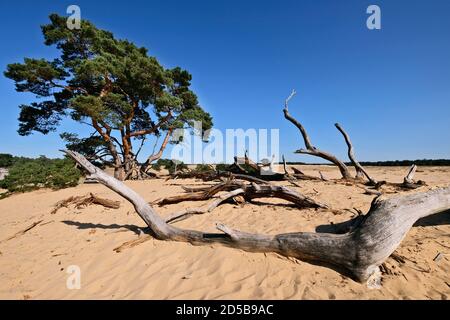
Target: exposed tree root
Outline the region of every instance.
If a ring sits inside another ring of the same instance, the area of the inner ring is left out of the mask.
[[[72,204],[76,209],[80,209],[87,206],[94,204],[101,205],[108,208],[115,209],[120,208],[120,201],[115,201],[108,199],[102,198],[97,196],[92,193],[82,196],[72,196],[64,200],[62,200],[56,203],[54,208],[51,212],[51,214],[56,214],[58,210],[62,208],[66,208]]]

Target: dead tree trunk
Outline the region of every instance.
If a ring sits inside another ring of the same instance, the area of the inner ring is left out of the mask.
[[[290,114],[288,110],[288,103],[293,97],[296,93],[294,89],[290,96],[286,99],[285,104],[284,110],[283,110],[285,118],[293,124],[298,128],[303,138],[306,149],[300,149],[295,152],[301,154],[306,154],[319,157],[323,159],[327,160],[335,164],[339,169],[343,179],[352,179],[351,174],[344,162],[340,160],[332,154],[321,150],[317,148],[312,145],[308,134],[303,125],[292,116]]]
[[[417,181],[417,182],[413,179],[417,169],[417,165],[413,164],[408,171],[407,175],[404,178],[404,180],[402,184],[401,183],[401,187],[408,189],[415,189],[425,185],[427,184],[425,182],[421,180]]]
[[[235,230],[219,223],[215,226],[224,234],[211,234],[198,231],[182,229],[166,223],[142,197],[123,183],[112,177],[93,165],[78,153],[71,151],[65,152],[82,166],[94,178],[132,203],[136,211],[148,226],[151,234],[158,239],[188,242],[194,244],[207,244],[218,243],[232,247],[254,252],[274,252],[284,255],[332,266],[337,270],[347,273],[359,281],[365,281],[373,274],[379,270],[379,265],[393,253],[415,222],[419,219],[429,215],[450,209],[450,187],[431,190],[425,193],[417,193],[385,200],[377,199],[373,201],[370,211],[364,216],[357,220],[346,234],[314,233],[304,232],[273,235],[251,234]]]
[[[339,123],[336,123],[335,126],[341,133],[343,136],[348,147],[348,156],[350,160],[353,164],[356,170],[356,178],[363,178],[364,176],[369,180],[370,184],[375,185],[377,184],[377,181],[369,175],[365,169],[362,166],[356,159],[354,152],[353,145],[347,132],[343,129]]]

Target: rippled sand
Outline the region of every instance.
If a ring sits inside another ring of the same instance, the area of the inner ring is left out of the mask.
[[[381,289],[374,290],[345,277],[331,269],[272,254],[250,253],[217,245],[197,247],[186,243],[165,242],[152,239],[132,248],[116,253],[113,249],[128,241],[138,238],[138,228],[146,227],[129,203],[102,185],[92,184],[58,191],[43,190],[11,196],[0,201],[0,298],[5,299],[196,299],[447,299],[450,295],[450,218],[448,212],[431,218],[412,229],[397,251],[408,259],[404,265],[388,258],[387,265],[394,274],[384,275]],[[214,232],[215,222],[222,222],[239,230],[271,234],[300,231],[314,231],[317,226],[346,220],[355,214],[355,208],[367,212],[373,198],[357,187],[325,182],[300,181],[301,187],[289,186],[336,209],[350,209],[347,213],[339,215],[311,210],[301,210],[288,206],[281,200],[261,199],[253,204],[238,205],[224,204],[211,213],[190,218],[177,224],[182,227]],[[148,201],[184,192],[180,185],[197,185],[202,183],[194,180],[159,180],[127,182],[129,186],[138,192]],[[121,209],[114,210],[95,205],[80,209],[64,208],[54,214],[50,214],[55,203],[74,195],[84,195],[91,191],[99,196],[121,201]],[[450,182],[450,167],[421,167],[415,178],[425,180],[429,186],[445,185]],[[401,182],[407,167],[376,167],[368,169],[377,179]],[[81,271],[81,289],[67,290],[66,282],[69,275],[66,271],[70,265],[78,265]],[[306,173],[318,175],[318,169],[329,178],[338,178],[338,170],[329,166],[300,166]],[[190,206],[203,204],[190,202],[157,208],[158,212],[162,215]],[[41,220],[40,224],[23,235],[4,241],[11,236],[35,222]],[[441,252],[441,259],[432,260]]]

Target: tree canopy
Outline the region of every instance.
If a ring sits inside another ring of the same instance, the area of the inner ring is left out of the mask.
[[[68,142],[68,147],[76,151],[80,151],[90,159],[114,166],[116,178],[126,179],[136,172],[138,150],[134,151],[132,142],[141,142],[141,148],[148,135],[158,136],[165,134],[168,139],[175,129],[191,127],[195,121],[201,121],[203,131],[212,128],[212,118],[199,104],[196,94],[190,89],[192,77],[189,72],[178,67],[171,69],[164,68],[155,57],[150,56],[146,48],[139,47],[127,40],[116,39],[111,32],[99,29],[90,22],[82,19],[80,29],[69,30],[66,25],[66,17],[50,14],[50,23],[41,27],[46,46],[55,46],[61,55],[53,60],[25,58],[23,62],[8,64],[5,76],[15,81],[16,91],[21,92],[30,92],[36,95],[36,101],[20,106],[19,127],[18,131],[20,135],[28,135],[35,131],[45,134],[55,131],[63,118],[68,117],[76,121],[91,126],[93,131],[89,137],[80,138],[74,133],[64,133],[60,136]]]

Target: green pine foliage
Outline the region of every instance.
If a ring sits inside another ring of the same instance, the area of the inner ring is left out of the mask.
[[[135,161],[133,150],[133,142],[139,143],[148,135],[158,136],[176,129],[193,128],[195,121],[202,121],[202,132],[196,133],[202,135],[213,126],[212,117],[200,106],[197,96],[191,89],[192,74],[179,67],[167,69],[160,64],[157,59],[149,54],[146,48],[140,47],[127,40],[118,39],[110,32],[98,28],[88,20],[82,20],[80,29],[69,30],[66,25],[67,17],[50,14],[50,23],[41,27],[45,45],[54,46],[59,54],[52,60],[29,58],[24,58],[23,62],[9,64],[4,74],[15,82],[16,91],[31,93],[38,98],[28,104],[20,105],[19,126],[19,135],[27,135],[37,132],[45,134],[56,131],[61,121],[66,118],[91,126],[94,133],[89,138],[79,137],[71,133],[63,133],[62,138],[67,141],[67,147],[82,153],[91,160],[98,160],[110,165],[114,164],[117,170],[130,167],[128,161]]]
[[[195,169],[196,172],[207,172],[214,171],[214,169],[211,165],[205,164],[198,164]]]
[[[10,154],[0,154],[0,168],[7,168],[11,167],[14,163],[15,161],[14,157]]]
[[[220,172],[224,172],[229,171],[230,167],[230,165],[228,164],[221,163],[216,165],[216,170]]]

